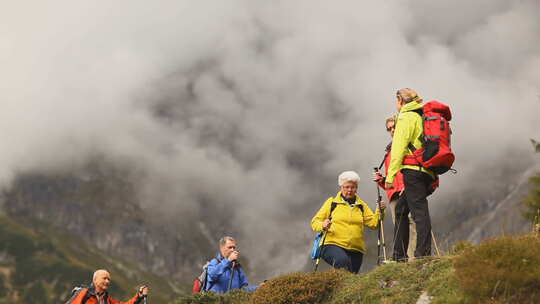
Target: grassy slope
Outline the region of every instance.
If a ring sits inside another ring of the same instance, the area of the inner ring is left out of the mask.
[[[112,296],[122,300],[132,296],[139,284],[146,283],[152,286],[152,303],[165,303],[169,302],[167,298],[172,297],[175,293],[165,280],[140,270],[119,258],[108,256],[73,236],[37,222],[21,224],[20,220],[16,220],[5,217],[0,217],[0,303],[44,303],[44,304],[61,302],[67,298],[69,293],[74,286],[89,283],[94,270],[100,268],[108,268],[112,274],[113,282],[111,289]]]
[[[393,263],[384,265],[364,274],[354,275],[341,271],[330,271],[319,273],[298,273],[281,276],[270,281],[253,293],[235,292],[230,295],[206,294],[179,298],[175,304],[206,304],[215,303],[228,304],[251,303],[255,304],[270,303],[276,304],[295,303],[325,303],[334,304],[357,303],[415,303],[424,292],[431,297],[431,303],[540,303],[540,237],[528,235],[519,237],[503,237],[486,241],[478,246],[461,243],[453,255],[420,259],[407,263]]]

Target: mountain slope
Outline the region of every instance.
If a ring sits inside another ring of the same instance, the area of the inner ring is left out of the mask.
[[[512,179],[508,179],[504,187],[505,191],[501,192],[497,197],[492,198],[486,193],[484,202],[464,202],[460,207],[467,213],[462,217],[456,217],[462,220],[452,231],[449,231],[449,239],[450,243],[465,239],[478,243],[485,238],[489,238],[507,234],[518,234],[530,231],[530,221],[525,218],[522,213],[524,209],[523,205],[523,201],[530,189],[529,178],[540,171],[540,164],[532,164],[532,166],[512,175]]]
[[[136,189],[137,185],[131,182],[127,171],[102,165],[87,168],[81,171],[53,175],[36,173],[20,175],[9,190],[4,193],[3,208],[8,216],[22,218],[37,219],[57,228],[78,235],[90,244],[109,254],[120,256],[147,271],[184,285],[191,280],[191,276],[200,269],[198,264],[203,263],[207,255],[215,252],[214,247],[199,228],[193,229],[193,219],[180,221],[159,210],[144,210]],[[190,279],[185,279],[188,274]]]
[[[153,286],[153,303],[168,303],[167,299],[175,294],[173,288],[163,279],[142,270],[121,258],[107,254],[88,244],[76,236],[51,227],[39,221],[19,218],[8,218],[3,215],[0,219],[0,303],[41,303],[45,304],[65,301],[73,287],[83,284],[89,284],[94,270],[106,267],[111,272],[113,280],[111,292],[116,298],[127,298],[132,296],[140,284],[147,283]]]

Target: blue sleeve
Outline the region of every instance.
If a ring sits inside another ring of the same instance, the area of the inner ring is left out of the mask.
[[[218,281],[219,278],[230,265],[231,263],[228,259],[224,258],[221,262],[219,262],[215,259],[214,258],[208,266],[207,271],[208,280],[209,282],[213,282]]]
[[[240,272],[240,284],[241,288],[247,291],[254,291],[259,287],[257,286],[248,286],[249,283],[248,282],[247,278],[244,273],[242,269]]]
[[[254,291],[259,287],[257,286],[247,286],[243,288],[245,290],[250,292]]]

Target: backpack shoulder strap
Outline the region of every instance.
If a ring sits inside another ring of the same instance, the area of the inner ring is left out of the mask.
[[[68,304],[82,304],[86,303],[86,302],[90,296],[90,293],[88,292],[88,288],[78,286],[80,287],[76,287],[73,289],[71,298],[65,303]],[[80,299],[80,301],[77,300]]]
[[[422,120],[422,133],[419,138],[421,142],[422,141],[423,142],[424,129],[423,127],[424,121],[423,123],[424,117],[424,113],[423,108],[420,108],[418,109],[412,111],[410,111],[418,114]],[[411,142],[409,142],[408,147],[411,151],[412,152],[414,153],[417,149],[413,146]]]
[[[331,203],[330,212],[328,219],[332,220],[330,219],[332,219],[332,214],[335,209],[337,205],[337,202],[332,201]]]
[[[200,276],[199,275],[199,279],[202,284],[201,288],[201,292],[205,292],[209,289],[211,288],[208,281],[208,266],[211,264],[212,260],[210,260],[206,262],[207,263],[203,266],[203,270]]]
[[[206,279],[206,277],[208,269],[208,265],[210,264],[210,260],[209,262],[208,260],[202,268],[202,271],[198,278],[200,281],[204,281],[202,280]]]
[[[360,202],[354,205],[355,206],[359,208],[362,214],[363,214],[364,210],[363,202],[360,198]]]
[[[87,288],[84,292],[85,292],[85,294],[82,300],[81,304],[85,304],[88,300],[90,298],[91,294]]]
[[[416,113],[422,117],[424,113],[423,108],[420,108],[418,109],[410,111]]]

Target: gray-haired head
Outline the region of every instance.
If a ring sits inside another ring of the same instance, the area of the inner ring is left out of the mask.
[[[92,281],[94,282],[99,275],[103,273],[110,273],[107,270],[103,269],[98,269],[100,270],[96,270],[93,274]]]
[[[222,237],[219,241],[219,245],[220,247],[224,246],[227,241],[231,241],[236,242],[234,238],[229,236],[226,236]]]
[[[347,182],[351,181],[356,183],[358,184],[360,180],[360,178],[358,174],[354,171],[343,171],[338,177],[338,184],[340,187]]]

